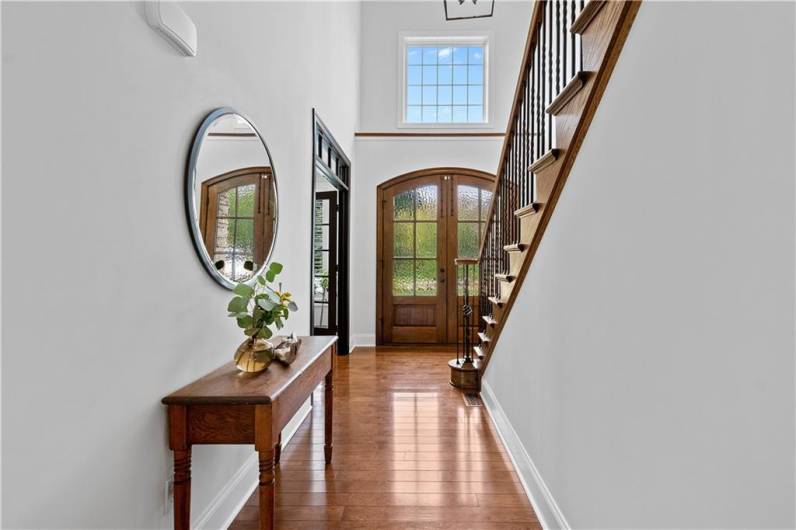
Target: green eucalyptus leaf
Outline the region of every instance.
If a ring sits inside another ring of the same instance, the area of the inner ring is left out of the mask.
[[[244,283],[240,283],[234,288],[234,292],[240,296],[246,298],[251,298],[254,294],[254,289],[250,286]]]
[[[273,282],[275,278],[276,274],[271,270],[267,271],[265,276],[268,282]]]
[[[262,275],[258,275],[257,278],[257,282],[261,285],[266,285],[266,280]]]
[[[261,329],[260,329],[257,335],[259,338],[268,339],[268,338],[272,337],[273,333],[272,332],[269,328],[265,327]]]
[[[258,329],[253,327],[252,328],[248,328],[244,330],[244,334],[247,336],[254,336],[258,331]]]
[[[230,302],[227,308],[228,312],[234,313],[247,312],[248,308],[248,299],[240,297],[234,297]]]
[[[287,305],[287,307],[290,311],[294,312],[298,311],[298,307],[296,303],[292,301],[289,301]]]
[[[267,311],[271,311],[275,306],[275,305],[270,299],[266,298],[262,298],[262,299],[257,300],[257,305],[263,309]]]
[[[241,317],[237,318],[237,323],[240,328],[244,328],[244,329],[252,327],[254,323],[254,319],[250,316],[246,315]]]
[[[275,275],[280,273],[283,269],[283,265],[280,263],[276,262],[272,262],[269,267],[269,272],[273,272],[274,274]]]

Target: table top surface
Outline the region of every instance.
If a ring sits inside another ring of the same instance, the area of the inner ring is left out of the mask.
[[[288,365],[275,360],[265,371],[254,373],[241,372],[232,361],[163,398],[161,403],[186,405],[197,404],[268,404],[274,400],[298,377],[318,360],[329,347],[337,341],[337,336],[309,336],[300,338],[302,342],[295,361]]]

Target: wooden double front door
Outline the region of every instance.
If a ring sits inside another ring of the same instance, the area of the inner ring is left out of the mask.
[[[377,296],[377,342],[381,344],[398,343],[454,343],[459,332],[459,308],[462,292],[455,263],[456,258],[477,258],[493,194],[494,176],[476,170],[443,168],[415,172],[392,179],[378,187]],[[471,296],[477,295],[477,272],[471,280]]]

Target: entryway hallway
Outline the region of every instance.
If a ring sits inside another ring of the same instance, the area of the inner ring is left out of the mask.
[[[349,356],[336,357],[334,399],[334,453],[332,465],[324,466],[323,443],[323,386],[315,390],[313,410],[284,450],[276,474],[276,516],[278,529],[449,529],[464,530],[509,529],[517,530],[541,528],[511,462],[500,441],[484,407],[467,407],[460,392],[449,385],[447,361],[456,353],[445,348],[356,348]],[[253,530],[259,527],[256,491],[231,525],[230,530]]]

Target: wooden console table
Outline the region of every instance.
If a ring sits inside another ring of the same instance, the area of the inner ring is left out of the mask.
[[[268,530],[274,529],[274,466],[278,463],[281,450],[281,431],[319,384],[325,379],[325,460],[329,465],[332,455],[333,390],[333,369],[337,338],[326,336],[304,337],[296,359],[289,367],[275,360],[266,371],[255,374],[242,373],[231,362],[167,396],[162,401],[168,408],[169,445],[174,454],[174,525],[176,530],[188,530],[190,525],[191,446],[197,444],[253,444],[259,456],[259,489],[260,529]]]

